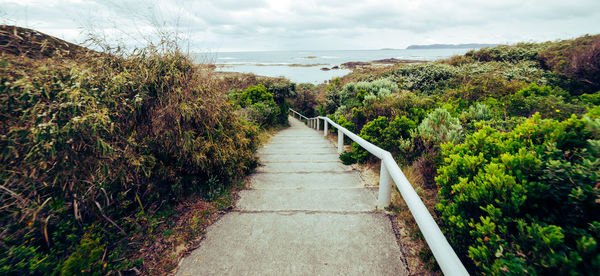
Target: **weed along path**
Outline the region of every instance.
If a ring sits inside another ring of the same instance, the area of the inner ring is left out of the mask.
[[[258,152],[263,165],[251,178],[250,188],[241,191],[235,208],[207,229],[206,238],[201,242],[200,246],[181,262],[177,275],[402,275],[407,274],[400,248],[397,242],[389,218],[383,213],[375,210],[376,192],[364,187],[358,172],[340,163],[335,147],[323,137],[322,133],[311,129],[295,119],[290,118],[291,127],[279,132]]]

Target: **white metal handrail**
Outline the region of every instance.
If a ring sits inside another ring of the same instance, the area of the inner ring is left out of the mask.
[[[311,118],[306,117],[292,109],[288,109],[292,112],[307,120],[307,124],[311,127],[320,130],[320,120],[323,120],[323,135],[327,137],[328,131],[328,124],[330,124],[338,130],[338,153],[341,153],[343,149],[343,135],[347,136],[366,150],[377,157],[381,160],[380,178],[377,208],[385,208],[389,206],[391,197],[392,180],[400,192],[418,226],[440,267],[445,275],[469,275],[466,269],[443,234],[424,204],[389,152],[376,146],[334,122],[329,118],[320,116]]]
[[[301,114],[297,112],[292,109],[287,109],[297,115],[301,118],[303,118],[308,121],[308,118]]]

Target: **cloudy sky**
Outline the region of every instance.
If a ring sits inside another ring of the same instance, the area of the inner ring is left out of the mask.
[[[543,41],[572,38],[585,34],[600,34],[600,0],[320,0],[153,0],[0,0],[0,23],[32,28],[74,42],[83,42],[90,31],[112,41],[116,40],[129,46],[144,45],[146,40],[152,40],[156,31],[179,33],[191,50],[198,51],[305,50],[403,48],[412,44],[454,43],[513,43],[523,41]]]

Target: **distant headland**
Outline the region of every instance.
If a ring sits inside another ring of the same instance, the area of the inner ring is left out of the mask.
[[[473,48],[475,49],[487,47],[494,47],[500,45],[498,44],[484,44],[471,43],[467,44],[440,44],[418,45],[411,45],[406,48],[407,49],[458,49]]]

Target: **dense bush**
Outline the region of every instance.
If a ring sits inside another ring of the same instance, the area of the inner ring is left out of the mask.
[[[440,189],[438,198],[426,198],[425,202],[441,201],[438,207],[444,231],[472,272],[490,274],[594,274],[600,263],[597,243],[599,232],[598,211],[598,192],[600,112],[600,88],[595,86],[600,79],[597,35],[567,41],[521,44],[480,49],[445,61],[422,64],[393,66],[387,69],[362,70],[344,78],[346,86],[329,86],[325,111],[342,124],[346,124],[363,138],[391,152],[400,164],[406,166],[421,187],[434,194]],[[369,154],[354,143],[353,150],[340,156],[344,163],[370,161]],[[358,89],[356,84],[371,85],[376,80],[397,84],[398,89],[387,89],[382,93],[368,93],[366,89]]]
[[[442,108],[437,108],[426,117],[421,123],[418,128],[418,133],[423,139],[436,145],[447,142],[456,143],[461,141],[464,135],[462,127],[459,120],[451,115],[448,111]]]
[[[567,92],[559,88],[554,88],[547,86],[537,86],[536,84],[532,84],[514,94],[507,96],[504,101],[506,105],[505,107],[508,115],[515,116],[529,117],[536,112],[538,112],[545,118],[564,119],[568,118],[572,114],[581,114],[585,112],[585,106],[571,103],[567,101],[571,98]]]
[[[292,103],[292,108],[310,118],[318,115],[317,110],[319,104],[317,101],[317,93],[314,85],[308,83],[304,83],[297,86],[296,93]]]
[[[491,119],[493,116],[493,114],[491,110],[488,105],[481,103],[474,103],[476,104],[470,106],[468,110],[469,111],[464,111],[461,116],[465,119],[467,120],[476,121],[483,121]]]
[[[281,111],[275,102],[271,93],[268,93],[266,87],[261,84],[248,87],[245,91],[238,92],[233,94],[234,103],[241,107],[238,111],[246,120],[263,127],[274,126],[278,121],[278,117]]]
[[[401,83],[401,88],[411,90],[417,90],[425,92],[430,92],[439,89],[444,89],[447,85],[447,81],[451,79],[457,75],[458,71],[454,66],[441,63],[427,63],[427,64],[411,66],[408,65],[397,68],[390,72],[390,77]]]
[[[94,53],[74,59],[60,58],[35,60],[7,55],[0,57],[0,89],[2,93],[0,118],[1,178],[0,208],[0,274],[55,274],[95,270],[99,274],[131,265],[122,263],[123,252],[138,248],[128,246],[126,237],[132,233],[151,231],[150,217],[162,206],[178,200],[190,193],[204,193],[229,185],[233,179],[244,175],[256,166],[254,152],[257,146],[257,128],[241,120],[222,96],[217,83],[212,79],[200,76],[189,58],[176,52],[159,53],[151,48],[135,52],[126,58]]]
[[[600,180],[600,162],[598,158],[599,120],[573,117],[564,121],[542,120],[538,114],[511,131],[503,133],[486,126],[466,138],[463,144],[443,144],[442,151],[444,161],[436,181],[439,187],[440,202],[437,207],[441,214],[447,236],[461,255],[468,256],[476,272],[490,274],[502,274],[508,272],[520,274],[554,273],[569,274],[593,274],[600,269],[600,250],[597,245],[600,234],[600,192],[597,184]]]
[[[487,47],[477,50],[473,50],[468,52],[463,56],[473,59],[474,61],[485,62],[497,61],[506,62],[517,62],[527,60],[536,61],[538,56],[539,52],[547,47],[547,43],[542,44],[532,43],[521,43],[514,45],[502,45],[495,47]]]
[[[574,94],[588,93],[600,90],[600,55],[600,35],[590,36],[588,35],[572,40],[561,41],[550,46],[539,54],[541,60],[544,66],[568,78],[560,80],[559,83],[562,87],[571,87],[570,91]]]
[[[377,146],[393,153],[400,157],[404,157],[406,152],[410,151],[411,145],[411,133],[416,127],[416,123],[404,116],[395,118],[394,120],[390,121],[385,117],[381,116],[380,117],[366,124],[362,129],[359,136]],[[341,158],[345,163],[363,162],[367,161],[370,155],[367,151],[363,149],[357,144],[353,143],[353,155],[347,154]]]

